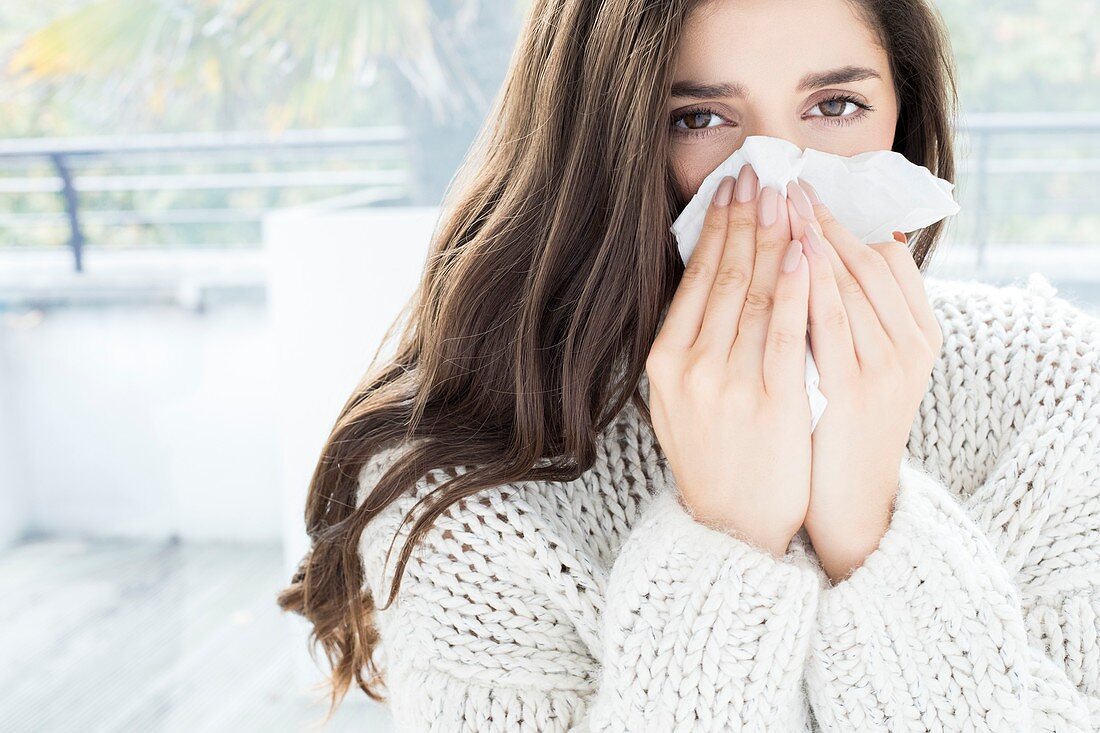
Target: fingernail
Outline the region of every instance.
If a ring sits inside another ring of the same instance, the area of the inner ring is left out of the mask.
[[[805,225],[804,221],[793,204],[793,197],[789,196],[785,199],[780,200],[780,205],[786,207],[791,230],[796,237],[799,236]]]
[[[804,234],[810,251],[814,253],[819,253],[823,251],[823,243],[820,236],[817,231],[816,226],[812,224],[808,224],[805,228]]]
[[[822,202],[816,191],[809,182],[801,179],[799,179],[799,184],[806,194],[812,205],[816,205]]]
[[[732,195],[734,183],[734,178],[730,176],[726,176],[720,182],[713,196],[713,202],[715,206],[724,207],[730,203]]]
[[[760,191],[759,210],[759,214],[762,225],[766,227],[774,224],[778,216],[778,191],[771,187],[766,186]]]
[[[799,215],[808,220],[814,219],[814,214],[812,206],[803,189],[798,185],[797,181],[793,180],[788,185],[788,196],[792,201]]]
[[[789,273],[795,270],[799,263],[802,252],[802,245],[800,241],[793,239],[788,247],[787,252],[782,263],[782,270]]]
[[[735,197],[738,202],[742,203],[750,201],[755,197],[757,191],[758,179],[750,164],[745,164],[740,171],[735,191]]]
[[[892,234],[893,238],[900,243],[904,244],[908,244],[907,239],[903,233],[899,231],[894,231]]]

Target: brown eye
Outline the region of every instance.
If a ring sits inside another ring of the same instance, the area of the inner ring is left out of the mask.
[[[675,133],[691,135],[707,134],[727,121],[713,110],[705,108],[697,108],[671,115],[671,125]]]
[[[688,114],[684,118],[686,125],[689,129],[700,129],[710,126],[707,121],[716,115],[708,112],[697,112]]]
[[[829,124],[842,125],[850,124],[863,118],[866,114],[875,108],[849,95],[835,95],[816,104],[813,109],[821,110],[822,114],[813,114],[809,116],[821,118]],[[849,104],[856,108],[848,114],[843,113]]]
[[[823,101],[819,106],[822,110],[825,116],[842,116],[847,105],[853,103],[837,98]]]

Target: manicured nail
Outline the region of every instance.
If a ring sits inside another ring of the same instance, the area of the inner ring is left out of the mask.
[[[742,203],[750,201],[756,196],[758,184],[758,179],[750,164],[745,164],[740,171],[735,190],[735,197],[738,202]]]
[[[762,225],[766,227],[772,225],[776,222],[778,215],[778,204],[779,195],[777,190],[768,186],[766,186],[761,189],[759,201],[759,215]]]
[[[824,246],[820,236],[817,231],[815,224],[810,223],[805,226],[804,234],[809,250],[813,253],[822,253]]]
[[[800,241],[796,240],[792,240],[788,248],[782,263],[782,270],[789,273],[795,270],[799,263],[802,252],[802,245]]]
[[[904,244],[908,244],[907,239],[903,233],[899,231],[894,231],[892,234],[893,238],[900,243]]]
[[[792,234],[797,238],[805,226],[805,222],[799,214],[793,203],[793,197],[789,196],[785,199],[779,199],[779,205],[784,206],[788,214],[788,218]]]
[[[808,220],[814,219],[814,212],[811,204],[803,189],[798,185],[797,181],[793,180],[787,185],[788,196],[792,201],[799,215]]]
[[[806,194],[812,205],[816,205],[822,202],[816,191],[809,182],[801,179],[799,179],[799,184]]]
[[[720,182],[713,196],[713,202],[715,206],[724,207],[728,205],[731,201],[734,184],[734,178],[730,176],[725,176]]]

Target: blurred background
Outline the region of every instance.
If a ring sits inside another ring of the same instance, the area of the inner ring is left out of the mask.
[[[0,722],[0,731],[316,730],[325,712],[324,675],[306,651],[304,621],[279,613],[275,600],[306,548],[302,511],[307,482],[331,423],[418,280],[443,191],[483,121],[503,78],[528,2],[456,0],[333,0],[296,4],[269,0],[14,0],[0,4]],[[1040,271],[1067,300],[1100,314],[1100,7],[1094,0],[941,1],[959,63],[963,115],[958,132],[958,214],[927,274],[1012,283]],[[389,731],[387,712],[354,689],[325,730]]]

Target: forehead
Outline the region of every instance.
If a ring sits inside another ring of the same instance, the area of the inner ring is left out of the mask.
[[[887,79],[888,58],[874,33],[846,0],[711,0],[698,5],[687,18],[677,51],[675,78],[701,80],[738,80],[749,86],[790,76],[801,76],[804,72],[852,64],[874,67]]]

